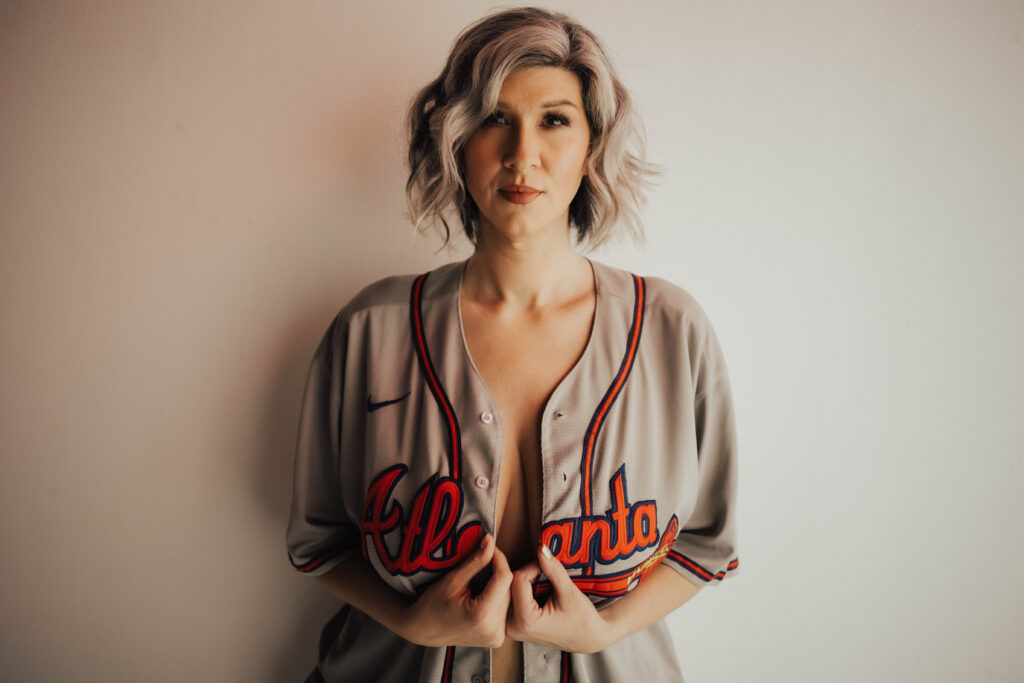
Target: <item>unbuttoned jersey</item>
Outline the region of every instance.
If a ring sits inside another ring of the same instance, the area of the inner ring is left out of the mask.
[[[388,277],[365,288],[339,312],[317,348],[308,375],[301,414],[287,546],[291,562],[301,573],[323,574],[354,553],[362,553],[388,586],[412,599],[473,551],[485,533],[494,534],[503,439],[502,415],[470,358],[461,323],[459,295],[467,261],[458,261],[421,275]],[[597,299],[590,337],[580,358],[547,399],[541,418],[539,453],[542,470],[540,539],[566,567],[575,584],[599,606],[628,594],[661,562],[700,586],[715,585],[738,570],[735,534],[736,447],[735,424],[727,370],[717,337],[702,308],[685,290],[657,277],[643,277],[591,260]],[[490,650],[470,647],[420,647],[401,638],[346,604],[323,630],[319,666],[324,681],[490,681]],[[666,625],[662,620],[594,654],[568,653],[524,642],[525,680],[540,683],[560,681],[683,680]],[[534,586],[539,600],[551,591],[550,583]]]

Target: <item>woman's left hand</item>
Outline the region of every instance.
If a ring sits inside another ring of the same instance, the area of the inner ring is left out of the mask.
[[[612,624],[602,617],[589,598],[578,589],[559,560],[552,555],[546,546],[542,545],[538,552],[538,560],[514,572],[511,589],[512,607],[506,626],[506,636],[515,640],[530,642],[576,653],[592,653],[603,649],[617,640],[614,634]],[[552,592],[543,607],[534,599],[533,584],[542,572],[552,583]]]

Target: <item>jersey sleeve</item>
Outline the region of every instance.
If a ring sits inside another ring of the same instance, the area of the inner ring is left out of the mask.
[[[736,545],[736,523],[735,518],[737,481],[735,417],[727,369],[714,329],[707,325],[694,370],[694,417],[699,479],[697,501],[692,513],[681,529],[666,558],[667,564],[699,586],[715,585],[737,572],[739,566]]]
[[[342,494],[342,473],[341,424],[347,338],[344,311],[336,319],[323,338],[313,357],[308,373],[303,397],[294,466],[292,503],[286,538],[287,549],[291,563],[298,571],[312,575],[324,574],[358,550],[360,539],[359,527],[347,511]]]

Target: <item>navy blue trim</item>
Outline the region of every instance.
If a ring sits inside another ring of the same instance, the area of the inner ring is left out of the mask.
[[[639,312],[639,318],[637,308],[639,304],[640,288],[643,278],[633,275],[634,285],[634,305],[631,317],[632,323],[627,338],[627,347],[615,376],[598,405],[589,424],[584,441],[584,450],[591,434],[596,429],[594,436],[595,448],[604,420],[596,424],[599,410],[606,400],[611,397],[606,413],[610,410],[625,384],[634,364],[630,357],[630,343],[635,332],[637,336],[636,341],[637,353],[639,352],[640,335],[642,331],[644,312],[643,308]],[[592,509],[593,500],[586,500],[581,486],[581,508],[585,510]],[[583,477],[589,478],[589,472],[582,471],[587,466],[585,454],[581,465],[581,473]],[[614,390],[624,372],[626,375],[622,380],[619,392]],[[640,330],[636,329],[638,321],[640,325]],[[634,359],[637,354],[632,354]]]
[[[571,656],[567,651],[561,651],[560,674],[559,683],[570,683],[573,677],[572,675]]]
[[[641,298],[646,296],[646,285],[644,279],[631,273],[634,286],[634,303],[631,319],[631,326],[626,339],[626,348],[618,370],[592,416],[584,438],[580,470],[581,474],[580,497],[580,507],[584,515],[591,514],[593,507],[593,485],[589,486],[594,457],[596,457],[598,437],[612,407],[625,386],[639,352],[646,302],[641,306]],[[583,569],[585,574],[591,574],[593,569]],[[593,444],[588,458],[588,446]],[[603,418],[598,419],[603,407]]]
[[[414,339],[414,344],[421,369],[426,377],[428,386],[438,405],[449,431],[449,472],[456,480],[461,481],[461,456],[462,450],[461,433],[456,413],[447,395],[430,355],[423,324],[422,303],[422,292],[430,272],[418,276],[412,284],[410,296],[410,321]]]

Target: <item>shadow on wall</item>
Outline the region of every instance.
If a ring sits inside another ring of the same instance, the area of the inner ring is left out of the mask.
[[[297,320],[289,329],[282,332],[274,362],[277,374],[267,388],[262,418],[261,451],[256,458],[252,484],[255,493],[271,519],[278,520],[273,532],[280,540],[280,553],[268,561],[279,561],[283,570],[292,574],[295,587],[283,589],[293,601],[293,608],[278,616],[286,623],[281,624],[280,632],[288,634],[277,649],[266,652],[267,681],[303,681],[315,665],[320,629],[342,605],[313,580],[294,571],[290,566],[285,547],[285,534],[291,499],[292,472],[302,393],[312,353],[308,341],[318,343],[329,321],[325,322],[321,314],[312,319]],[[341,287],[341,298],[346,301],[358,291],[357,285]],[[328,307],[338,305],[339,290],[330,289]]]
[[[313,352],[337,311],[367,284],[379,278],[401,272],[422,272],[435,245],[409,242],[410,231],[401,210],[383,211],[381,187],[404,188],[404,171],[396,176],[395,167],[404,160],[404,149],[395,139],[403,128],[407,94],[404,69],[396,64],[392,69],[367,71],[361,97],[344,99],[330,120],[329,130],[318,129],[310,133],[316,143],[333,151],[330,163],[332,203],[337,209],[339,228],[313,229],[316,234],[310,241],[300,240],[311,280],[291,322],[279,331],[275,352],[268,358],[276,372],[267,384],[259,424],[259,452],[255,454],[251,485],[258,502],[275,524],[273,533],[279,540],[280,555],[274,555],[267,561],[280,561],[283,573],[290,573],[293,583],[283,584],[281,590],[289,602],[277,631],[287,635],[276,649],[265,653],[267,681],[303,681],[315,665],[320,631],[342,604],[314,581],[291,568],[285,549],[285,533],[290,507],[293,463],[302,393]],[[382,122],[382,111],[395,114]],[[309,228],[296,228],[308,236]]]

